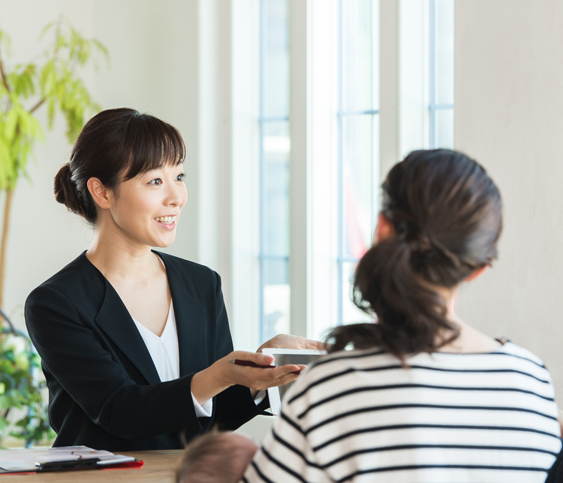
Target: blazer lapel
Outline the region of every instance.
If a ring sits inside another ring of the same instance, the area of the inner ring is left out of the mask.
[[[151,386],[161,382],[157,371],[146,346],[128,311],[117,293],[108,281],[104,279],[105,285],[105,297],[101,308],[95,319],[95,321],[140,371]]]
[[[159,253],[165,265],[175,313],[178,337],[180,362],[180,376],[196,373],[208,367],[213,361],[209,360],[207,337],[207,313],[204,306],[187,290],[187,285],[182,279],[182,273],[173,261]]]

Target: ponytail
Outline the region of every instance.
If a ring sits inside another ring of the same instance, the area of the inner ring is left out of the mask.
[[[379,347],[402,359],[404,354],[435,351],[438,345],[436,339],[437,328],[447,331],[452,335],[448,340],[454,340],[457,336],[456,328],[446,319],[447,308],[443,299],[411,269],[413,246],[397,236],[380,242],[366,253],[357,266],[353,291],[354,302],[360,309],[369,314],[375,312],[378,316],[379,323],[337,327],[331,334],[331,352],[344,349],[351,342],[357,350],[372,347]]]

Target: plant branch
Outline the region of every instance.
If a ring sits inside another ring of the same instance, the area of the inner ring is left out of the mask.
[[[35,104],[29,111],[29,114],[32,114],[40,107],[46,102],[46,98],[43,98]]]
[[[14,325],[10,319],[5,312],[0,309],[0,315],[7,323],[9,327],[9,329],[13,336],[14,335],[19,335]]]
[[[5,191],[6,195],[4,208],[4,212],[2,234],[0,245],[0,307],[3,307],[4,286],[6,266],[7,243],[8,237],[10,218],[12,201],[14,192],[13,189],[6,189]]]
[[[0,54],[0,75],[2,82],[4,85],[7,91],[10,92],[11,90],[7,81],[7,78],[5,73],[2,59]]]

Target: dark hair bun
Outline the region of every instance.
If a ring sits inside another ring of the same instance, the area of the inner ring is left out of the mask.
[[[68,162],[60,168],[54,179],[54,191],[57,202],[63,204],[71,211],[77,214],[82,214],[83,210],[75,183],[72,180],[72,173]]]

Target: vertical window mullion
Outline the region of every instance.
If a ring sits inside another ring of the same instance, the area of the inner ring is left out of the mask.
[[[436,98],[436,24],[435,20],[436,10],[435,0],[429,0],[429,148],[432,149],[436,148],[435,124],[436,122],[435,116],[436,112],[435,108]]]
[[[428,17],[429,33],[428,37],[429,41],[428,51],[429,57],[429,88],[428,92],[429,98],[428,106],[429,136],[429,147],[433,149],[442,147],[453,148],[453,114],[451,118],[451,124],[445,124],[446,120],[445,116],[449,112],[453,112],[453,98],[448,97],[448,70],[453,81],[453,49],[450,55],[444,56],[444,50],[448,45],[448,41],[453,42],[453,30],[448,32],[450,36],[444,34],[444,26],[452,28],[453,29],[453,0],[429,0],[429,6]],[[444,126],[446,126],[447,139],[444,139]]]
[[[309,123],[310,97],[309,83],[310,75],[310,16],[311,6],[310,1],[296,0],[289,0],[290,50],[290,82],[291,86],[290,107],[290,127],[291,147],[289,164],[290,168],[290,221],[291,219],[289,278],[290,282],[290,329],[292,334],[307,336],[311,331],[312,316],[311,301],[312,286],[311,281],[311,251],[314,249],[311,244],[312,205],[311,192],[311,164],[309,145],[310,127]]]
[[[259,166],[259,225],[259,283],[260,291],[259,295],[260,319],[260,343],[263,343],[267,338],[265,331],[265,306],[264,302],[265,280],[265,264],[263,256],[265,252],[265,231],[264,214],[265,210],[264,206],[265,196],[264,169],[264,79],[264,56],[265,48],[264,44],[265,24],[265,0],[259,0],[259,95]]]
[[[337,283],[338,304],[337,307],[337,323],[341,326],[343,319],[343,291],[344,273],[343,275],[344,265],[343,261],[344,253],[344,235],[345,231],[343,205],[344,199],[343,188],[344,169],[343,160],[343,118],[342,114],[343,110],[343,0],[338,0],[338,105],[338,114],[337,118],[338,134],[338,236]]]

